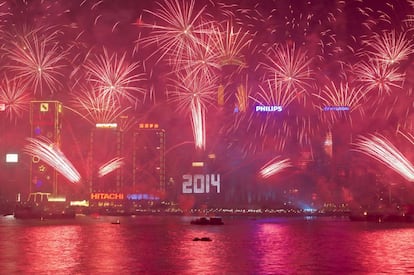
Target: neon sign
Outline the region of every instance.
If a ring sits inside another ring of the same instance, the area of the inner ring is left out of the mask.
[[[351,109],[347,106],[326,106],[322,109],[325,111],[348,111]]]
[[[117,123],[96,123],[96,128],[117,128]]]
[[[283,107],[279,105],[276,105],[268,106],[259,105],[255,107],[255,111],[258,112],[282,112],[283,108]]]
[[[213,174],[209,174],[205,175],[201,174],[189,175],[191,174],[186,174],[182,176],[184,181],[183,180],[182,187],[182,193],[186,194],[190,194],[194,193],[197,194],[210,193],[212,187],[216,187],[215,188],[216,193],[220,193],[220,174],[215,175]]]
[[[126,197],[129,200],[159,200],[160,198],[156,196],[149,194],[127,194]]]
[[[124,194],[122,193],[91,193],[90,195],[90,199],[93,200],[123,200],[124,198]]]

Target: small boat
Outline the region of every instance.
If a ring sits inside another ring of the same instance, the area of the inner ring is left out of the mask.
[[[192,240],[194,241],[212,241],[212,239],[208,237],[204,237],[200,238],[197,237]]]
[[[111,222],[113,224],[120,224],[120,220],[118,218],[118,220]]]
[[[200,217],[202,218],[198,218],[191,221],[191,224],[198,225],[222,225],[224,224],[221,217]]]

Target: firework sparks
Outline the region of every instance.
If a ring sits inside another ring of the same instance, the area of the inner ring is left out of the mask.
[[[279,173],[285,169],[292,166],[291,165],[290,160],[288,159],[279,160],[279,157],[275,157],[260,168],[259,175],[263,178],[267,178]]]
[[[157,53],[161,53],[158,62],[168,54],[175,57],[175,60],[180,60],[189,47],[200,42],[197,34],[204,32],[202,25],[198,25],[198,22],[205,8],[205,6],[197,12],[194,8],[195,2],[194,0],[181,2],[178,0],[169,1],[165,0],[163,4],[157,3],[159,7],[156,11],[144,10],[161,22],[161,25],[153,24],[147,24],[143,23],[139,25],[151,30],[150,36],[136,41],[148,45],[156,45],[160,47],[151,56]]]
[[[73,95],[72,103],[74,108],[69,108],[73,111],[78,114],[87,121],[93,125],[97,123],[113,123],[119,119],[122,115],[130,109],[130,107],[124,107],[120,105],[116,102],[110,100],[101,94],[98,93],[92,89],[87,89],[83,88],[82,91]]]
[[[377,60],[386,64],[393,64],[398,63],[408,58],[413,52],[413,48],[412,41],[407,38],[405,33],[401,33],[400,35],[397,35],[395,29],[390,32],[383,32],[382,35],[376,35],[367,43],[369,47],[373,48],[373,50],[367,52],[370,54]]]
[[[218,86],[212,79],[208,79],[207,77],[199,76],[192,74],[183,75],[178,73],[178,79],[173,80],[175,91],[171,92],[172,101],[178,102],[179,110],[190,110],[192,126],[195,140],[196,148],[205,148],[205,112],[207,108],[216,98],[216,94]]]
[[[219,27],[213,28],[214,30],[212,34],[216,43],[216,44],[222,65],[237,65],[241,67],[246,67],[246,63],[244,59],[243,51],[245,51],[252,41],[252,35],[248,32],[241,29],[236,30],[229,20],[226,25],[226,29],[223,30]]]
[[[102,177],[120,168],[125,164],[124,160],[125,159],[121,157],[117,157],[112,159],[106,163],[100,166],[98,170],[98,177]]]
[[[394,145],[388,140],[385,137],[372,135],[371,137],[361,137],[356,144],[356,151],[363,153],[375,159],[384,164],[395,171],[407,180],[413,183],[414,179],[414,167]]]
[[[361,83],[364,88],[369,91],[373,90],[377,90],[380,94],[385,93],[390,94],[393,88],[401,88],[403,83],[405,79],[405,75],[398,72],[398,68],[392,67],[384,63],[375,60],[368,62],[362,61],[355,66],[355,72],[356,80]]]
[[[49,140],[45,138],[38,139],[32,138],[27,138],[28,144],[24,146],[23,151],[27,154],[33,157],[36,156],[49,165],[55,169],[72,183],[80,182],[81,178],[79,173],[71,163],[60,150],[57,145],[53,143]]]
[[[32,98],[30,93],[27,92],[27,88],[18,80],[9,80],[7,76],[4,76],[2,83],[0,87],[0,103],[3,103],[5,106],[5,110],[6,114],[10,121],[14,120],[17,121],[17,119],[22,117],[24,112],[29,111],[30,102]]]
[[[320,100],[320,104],[316,107],[328,113],[333,121],[341,117],[349,115],[356,110],[360,110],[361,114],[363,114],[363,109],[361,108],[364,98],[365,94],[363,91],[362,87],[350,87],[349,83],[345,83],[341,82],[338,87],[334,82],[331,82],[330,85],[325,85],[320,93],[316,94],[316,93],[313,94],[316,98]]]
[[[96,56],[94,60],[88,60],[85,66],[87,73],[88,79],[94,86],[100,94],[100,96],[106,98],[111,102],[115,99],[119,101],[124,98],[133,103],[137,103],[137,98],[134,92],[145,94],[145,90],[139,85],[143,80],[143,74],[135,74],[135,70],[139,68],[139,64],[137,62],[128,64],[125,59],[126,54],[124,53],[121,58],[118,58],[117,54],[109,55],[106,49],[104,49],[104,54]]]
[[[261,62],[259,66],[263,66],[271,75],[276,75],[278,79],[287,84],[288,89],[294,88],[298,88],[301,90],[303,90],[309,80],[311,80],[311,75],[310,64],[312,60],[307,58],[307,55],[305,51],[301,50],[301,48],[297,49],[294,44],[292,47],[286,46],[279,45],[270,49],[268,54],[265,54],[266,62]]]
[[[278,79],[277,74],[274,74],[274,78],[266,80],[267,87],[262,86],[264,85],[259,85],[260,92],[257,95],[257,97],[249,96],[252,100],[261,105],[272,106],[278,106],[282,109],[278,110],[281,111],[285,108],[296,99],[297,96],[296,93],[289,91],[283,84],[283,82]]]
[[[24,35],[19,35],[15,37],[10,35],[10,44],[4,49],[8,53],[7,57],[12,61],[6,67],[15,73],[16,78],[20,78],[26,82],[34,89],[34,94],[38,93],[42,94],[46,86],[51,94],[56,91],[62,86],[59,80],[59,78],[63,76],[62,69],[66,66],[63,65],[65,57],[67,53],[61,48],[57,42],[57,31],[50,34],[41,34],[41,29],[36,29]]]
[[[171,63],[173,64],[177,71],[188,71],[190,75],[203,75],[211,80],[214,76],[222,67],[220,60],[220,54],[216,49],[215,42],[212,35],[204,34],[200,34],[200,43],[189,45],[188,50],[184,53],[182,59],[176,59],[176,61]]]
[[[200,101],[196,99],[192,102],[191,107],[191,119],[193,132],[195,143],[196,148],[203,149],[205,149],[206,143],[206,139],[205,118],[205,111],[202,107]]]

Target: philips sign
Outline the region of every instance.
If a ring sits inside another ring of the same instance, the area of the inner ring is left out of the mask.
[[[209,174],[205,175],[201,174],[189,175],[191,174],[186,174],[182,176],[183,178],[182,189],[182,193],[187,194],[193,194],[191,193],[200,194],[213,192],[213,188],[216,193],[220,193],[220,174]]]
[[[265,106],[259,105],[261,106],[256,106],[255,109],[256,112],[282,112],[283,108],[283,107],[278,105],[270,106]]]

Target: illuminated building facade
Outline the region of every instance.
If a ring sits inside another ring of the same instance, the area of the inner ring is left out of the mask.
[[[41,137],[46,138],[60,148],[61,142],[62,120],[62,115],[63,115],[61,102],[55,101],[32,101],[30,105],[30,117],[31,137],[35,138],[39,138]],[[55,195],[58,194],[58,174],[56,170],[44,162],[37,156],[32,156],[30,163],[30,177],[29,192],[47,192]]]
[[[97,124],[90,134],[90,148],[88,156],[88,184],[90,193],[97,192],[120,192],[122,188],[121,175],[121,169],[115,169],[109,173],[103,175],[100,171],[104,165],[116,158],[120,157],[121,153],[121,136],[122,132],[118,130],[116,124]]]
[[[133,168],[132,179],[132,188],[134,192],[147,193],[156,193],[165,191],[165,129],[160,129],[158,124],[148,123],[140,123],[138,129],[133,134],[133,160],[132,164]]]
[[[158,124],[147,123],[138,125],[138,128],[125,131],[115,123],[106,123],[104,124],[97,124],[90,134],[90,148],[88,158],[88,169],[89,173],[88,182],[88,187],[90,206],[94,211],[109,213],[109,212],[126,211],[131,208],[136,208],[136,204],[142,204],[142,201],[154,201],[159,200],[159,194],[165,192],[165,130],[159,128]],[[103,167],[116,162],[112,160],[121,160],[119,164],[115,166],[107,173],[102,173]]]

